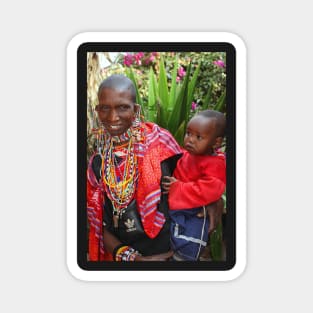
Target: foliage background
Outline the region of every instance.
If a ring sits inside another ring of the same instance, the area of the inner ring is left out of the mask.
[[[209,108],[224,112],[226,112],[226,56],[224,52],[148,52],[126,53],[92,52],[87,54],[87,110],[88,156],[94,149],[94,144],[92,136],[92,129],[98,127],[95,111],[97,100],[98,87],[102,80],[113,74],[123,74],[128,76],[134,81],[137,91],[137,102],[142,106],[142,113],[145,119],[156,123],[172,132],[177,141],[181,144],[186,123],[197,111]]]

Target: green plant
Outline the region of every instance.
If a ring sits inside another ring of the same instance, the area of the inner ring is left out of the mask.
[[[194,94],[200,67],[200,64],[191,76],[191,63],[189,63],[186,74],[183,79],[182,83],[176,83],[178,63],[178,59],[176,57],[172,73],[169,80],[165,67],[162,55],[159,62],[159,72],[157,77],[151,66],[148,76],[148,101],[144,104],[137,90],[137,101],[142,106],[144,115],[147,119],[156,123],[162,127],[168,129],[174,136],[179,143],[182,144],[183,136],[185,132],[186,124],[190,117],[191,111],[191,105]],[[136,76],[131,67],[125,71],[128,76],[134,83],[137,89],[138,84]]]
[[[210,246],[211,256],[214,261],[221,261],[223,256],[223,245],[222,236],[223,234],[222,223],[218,224],[216,229],[210,236]]]

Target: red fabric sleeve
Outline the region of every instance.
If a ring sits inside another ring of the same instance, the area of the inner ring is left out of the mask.
[[[104,198],[103,191],[100,184],[98,183],[92,170],[90,165],[87,171],[87,213],[89,225],[88,247],[89,255],[89,260],[91,261],[112,260],[112,256],[108,252],[104,250],[103,244],[102,223],[102,210],[104,202]]]
[[[196,182],[192,182],[186,183],[178,181],[172,184],[170,189],[169,204],[172,210],[184,209],[193,208],[208,204],[217,201],[222,195],[225,189],[225,183],[215,177],[211,177],[206,180],[199,180]]]

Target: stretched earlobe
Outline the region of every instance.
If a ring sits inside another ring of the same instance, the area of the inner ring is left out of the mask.
[[[138,111],[141,111],[141,106],[139,104],[135,103],[134,106],[134,111],[136,115]]]
[[[135,114],[134,117],[132,124],[133,127],[138,127],[140,125],[141,121],[141,106],[139,104],[135,104],[134,107]]]

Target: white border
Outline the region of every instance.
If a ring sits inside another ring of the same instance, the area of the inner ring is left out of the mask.
[[[246,265],[246,50],[245,45],[241,38],[234,34],[223,32],[94,32],[77,34],[69,43],[67,49],[67,265],[71,274],[78,279],[88,281],[227,281],[235,279],[243,273]],[[225,271],[109,271],[87,271],[80,268],[77,263],[77,50],[80,45],[87,42],[227,42],[233,45],[236,51],[236,174],[236,264],[231,270]]]

